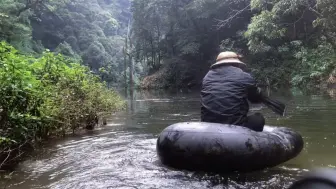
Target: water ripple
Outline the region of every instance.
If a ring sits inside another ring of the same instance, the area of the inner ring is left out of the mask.
[[[168,189],[178,188],[191,189],[202,188],[224,189],[286,189],[297,178],[303,173],[316,166],[336,167],[336,150],[330,150],[336,148],[334,140],[336,131],[335,124],[336,103],[332,101],[322,100],[316,96],[308,99],[304,98],[288,101],[288,116],[281,118],[264,107],[254,107],[252,111],[261,111],[267,119],[267,124],[292,127],[301,133],[305,141],[305,146],[302,152],[298,157],[275,168],[247,174],[240,174],[222,175],[207,173],[200,173],[177,170],[161,165],[156,153],[156,137],[161,130],[170,124],[181,121],[199,121],[199,99],[195,97],[182,96],[169,98],[161,98],[151,95],[149,98],[134,100],[131,108],[126,112],[118,113],[110,118],[107,126],[90,135],[73,137],[58,142],[44,151],[39,157],[24,162],[14,174],[7,188],[14,189],[24,189],[28,188],[35,189],[43,188],[60,189],[98,189],[102,188],[125,189],[149,189],[153,188]]]

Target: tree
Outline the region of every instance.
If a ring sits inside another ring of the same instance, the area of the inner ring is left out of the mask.
[[[262,62],[268,62],[265,67],[271,69],[273,73],[278,73],[277,78],[271,78],[275,82],[280,77],[287,81],[287,85],[293,84],[296,85],[305,85],[309,82],[313,81],[317,84],[322,82],[333,70],[335,67],[334,59],[335,51],[333,46],[335,39],[333,34],[334,28],[329,24],[334,13],[328,12],[335,7],[335,3],[331,1],[299,0],[290,1],[282,0],[265,1],[259,0],[252,0],[251,5],[252,9],[258,12],[252,19],[247,31],[246,36],[248,40],[249,50],[257,56],[257,61]],[[280,65],[275,72],[275,65]],[[290,70],[287,69],[289,66]]]

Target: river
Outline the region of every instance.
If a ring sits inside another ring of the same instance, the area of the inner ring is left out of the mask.
[[[261,111],[267,119],[267,125],[291,127],[300,132],[304,138],[305,147],[299,156],[285,163],[274,168],[247,174],[234,174],[227,177],[215,174],[191,172],[171,169],[161,165],[156,155],[155,145],[157,136],[164,128],[173,123],[185,121],[199,121],[200,114],[199,103],[199,94],[194,92],[165,92],[161,91],[151,92],[135,92],[132,99],[128,98],[129,105],[126,111],[116,113],[109,118],[107,125],[94,131],[54,141],[39,150],[30,158],[20,164],[9,180],[0,180],[0,184],[8,189],[97,189],[104,188],[122,189],[181,188],[188,189],[219,188],[242,189],[265,188],[269,189],[276,188],[286,188],[303,173],[315,167],[336,167],[336,140],[335,136],[336,130],[336,104],[332,93],[327,94],[319,92],[307,95],[295,90],[275,93],[272,95],[285,102],[288,106],[287,114],[284,118],[277,116],[268,109],[258,105],[253,107],[252,111]]]

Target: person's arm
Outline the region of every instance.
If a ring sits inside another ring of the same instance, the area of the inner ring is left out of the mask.
[[[250,86],[248,89],[248,100],[252,102],[253,103],[261,103],[262,101],[262,92],[260,88],[255,85],[256,86]]]
[[[246,78],[244,82],[247,84],[247,90],[248,100],[252,103],[261,103],[262,101],[262,90],[258,87],[256,82],[255,80],[250,74],[246,73]]]

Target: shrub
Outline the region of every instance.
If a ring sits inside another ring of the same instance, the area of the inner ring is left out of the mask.
[[[97,121],[99,114],[103,112],[110,112],[119,110],[123,108],[125,104],[119,95],[115,92],[106,88],[103,82],[102,84],[98,77],[90,73],[88,68],[78,63],[64,57],[60,54],[56,55],[46,50],[40,58],[36,58],[19,54],[16,49],[3,42],[0,45],[0,163],[0,168],[5,165],[12,165],[11,161],[17,156],[21,155],[21,150],[32,146],[36,143],[51,136],[63,135],[70,131],[74,131],[82,126],[87,127],[92,127]]]

